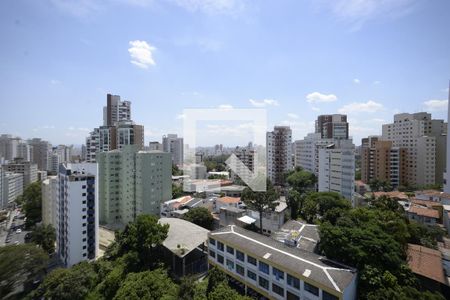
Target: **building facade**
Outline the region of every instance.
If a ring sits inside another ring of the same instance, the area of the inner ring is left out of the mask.
[[[42,220],[43,224],[47,225],[51,225],[56,228],[57,220],[57,207],[59,186],[58,185],[58,176],[49,176],[48,178],[42,181]]]
[[[3,170],[2,174],[2,199],[1,208],[5,208],[9,205],[13,203],[17,198],[23,194],[23,174],[18,173],[8,172]]]
[[[14,161],[9,163],[2,166],[2,167],[6,172],[19,173],[23,175],[23,189],[25,189],[28,185],[37,181],[38,179],[38,174],[37,176],[38,169],[37,164],[28,162],[29,161],[23,161],[19,159],[17,159]]]
[[[446,168],[444,184],[444,192],[450,194],[450,138],[447,138],[446,143]],[[447,135],[450,131],[450,105],[448,106],[447,117],[448,122],[447,125]],[[449,93],[448,98],[450,104],[450,81],[449,83]]]
[[[179,137],[175,134],[168,134],[167,136],[163,136],[162,141],[163,151],[166,152],[171,153],[172,157],[172,163],[180,167],[183,165],[184,155],[184,147],[183,138]]]
[[[69,267],[82,261],[95,259],[98,251],[99,240],[98,231],[99,224],[98,217],[98,185],[97,181],[98,175],[97,164],[93,163],[64,163],[59,166],[58,179],[58,199],[56,207],[56,233],[57,253],[64,266]]]
[[[447,124],[442,120],[432,119],[431,114],[423,112],[411,114],[405,113],[394,115],[394,123],[383,125],[382,134],[382,139],[392,141],[394,147],[406,148],[406,162],[405,179],[408,184],[420,186],[431,184],[439,184],[443,183],[443,175],[446,163],[445,163]]]
[[[209,260],[210,265],[217,267],[231,277],[233,282],[240,286],[250,295],[256,298],[264,297],[270,299],[287,299],[291,300],[310,299],[324,299],[328,300],[347,299],[356,299],[357,281],[357,275],[355,270],[338,264],[322,258],[317,254],[294,247],[290,247],[285,244],[254,232],[248,231],[237,226],[230,225],[208,234]]]
[[[20,142],[20,138],[7,134],[3,134],[1,135],[0,136],[0,158],[2,158],[9,161],[14,159],[14,158],[18,157],[17,153],[17,149]]]
[[[99,183],[100,223],[107,225],[125,225],[129,222],[134,221],[137,215],[145,213],[150,214],[159,215],[161,203],[172,198],[172,186],[171,175],[172,167],[170,154],[157,151],[138,151],[137,147],[129,146],[123,148],[121,151],[115,150],[98,154],[99,174]]]
[[[114,126],[117,122],[122,121],[131,121],[131,101],[121,101],[120,96],[118,95],[107,94],[107,106],[103,107],[103,112],[104,126]]]
[[[320,115],[316,121],[316,128],[315,132],[320,134],[321,138],[326,139],[349,139],[349,125],[347,121],[347,116],[339,114],[334,114],[332,115]]]
[[[284,184],[284,174],[289,171],[293,168],[292,161],[292,132],[289,126],[275,126],[273,131],[267,132],[266,136],[267,160],[267,176],[275,186],[279,186]]]
[[[253,172],[255,171],[255,167],[256,151],[253,147],[237,147],[233,152],[236,156],[243,164],[235,164],[236,172],[231,170],[231,177],[233,181],[238,177],[236,173],[240,174],[241,179],[245,182],[250,182],[253,176]]]
[[[52,147],[50,143],[39,138],[34,138],[30,140],[28,140],[28,144],[32,146],[32,162],[37,164],[39,170],[48,170],[49,168],[49,156],[52,150]]]
[[[368,183],[373,180],[377,179],[377,180],[389,182],[394,189],[406,183],[405,175],[406,165],[406,148],[392,147],[392,141],[373,141],[375,142],[365,145],[371,145],[371,147],[362,147],[361,160],[361,179],[364,183]]]
[[[318,188],[319,192],[327,192],[327,191],[340,193],[344,197],[353,202],[355,175],[355,161],[354,146],[350,140],[338,140],[336,144],[330,145],[323,149],[319,149],[319,165]]]

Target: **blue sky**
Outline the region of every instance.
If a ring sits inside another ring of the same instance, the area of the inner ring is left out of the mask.
[[[24,138],[41,137],[55,143],[82,144],[89,130],[102,124],[102,107],[106,101],[106,92],[117,94],[132,102],[132,119],[145,127],[146,141],[159,140],[164,133],[182,133],[183,109],[228,107],[239,108],[267,108],[269,125],[292,125],[294,139],[300,139],[314,130],[313,123],[318,114],[347,113],[350,121],[350,133],[358,145],[362,136],[381,133],[381,124],[392,121],[394,113],[428,111],[436,118],[446,119],[446,113],[450,72],[450,2],[446,0],[235,0],[114,0],[42,1],[6,0],[0,2],[0,102],[0,132],[18,135]],[[208,142],[213,145],[219,142],[231,145],[244,142],[239,130],[230,130],[224,126],[210,127]]]

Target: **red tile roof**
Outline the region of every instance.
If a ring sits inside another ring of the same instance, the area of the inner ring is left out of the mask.
[[[418,245],[412,244],[408,244],[408,264],[411,269],[414,273],[436,281],[445,284],[446,282],[445,280],[442,262],[442,256],[440,251]]]
[[[418,215],[432,218],[439,219],[439,213],[438,211],[434,209],[428,208],[412,205],[408,211],[409,213],[413,213]]]
[[[240,198],[241,197],[230,197],[226,196],[228,197],[223,197],[219,198],[220,202],[225,203],[231,204],[232,203],[239,203],[241,201]]]
[[[392,192],[375,192],[374,194],[376,199],[382,196],[386,196],[390,198],[394,198],[405,199],[405,200],[409,198],[408,197],[404,192],[394,191],[390,191]]]

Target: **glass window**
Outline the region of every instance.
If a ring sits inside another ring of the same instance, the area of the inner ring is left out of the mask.
[[[222,264],[224,264],[224,257],[221,255],[217,254],[217,261]]]
[[[216,241],[214,239],[210,238],[209,241],[210,244],[212,245],[216,245]]]
[[[238,250],[236,250],[236,258],[241,261],[243,262],[245,261],[245,257],[244,253]]]
[[[289,291],[287,291],[286,299],[289,300],[300,300],[300,297],[294,294]]]
[[[253,272],[249,270],[247,270],[247,277],[255,281],[256,281],[256,273]]]
[[[248,255],[247,256],[247,262],[255,266],[257,265],[257,260],[254,258]]]
[[[269,274],[269,265],[266,264],[260,261],[259,264],[259,271],[263,272],[264,273]]]
[[[217,242],[217,249],[221,251],[224,251],[224,244],[222,242],[218,241]]]
[[[245,276],[245,272],[244,267],[240,266],[242,265],[236,264],[236,271],[239,275],[244,276]]]
[[[260,286],[267,290],[269,289],[269,281],[266,279],[260,276],[259,277],[259,286]]]
[[[287,274],[287,283],[288,285],[297,289],[300,289],[300,281],[299,279],[294,277],[289,274]]]
[[[337,300],[340,299],[336,296],[329,293],[325,291],[322,291],[322,299],[325,300]]]
[[[278,280],[284,280],[284,272],[274,267],[272,269],[272,273],[276,278]]]
[[[233,255],[234,255],[234,248],[233,248],[229,246],[227,246],[227,252]]]
[[[226,260],[226,264],[229,270],[233,270],[234,268],[234,262],[228,259]]]
[[[209,250],[209,253],[211,257],[215,258],[216,256],[215,252],[211,250]]]
[[[281,287],[273,283],[272,286],[272,291],[277,294],[283,297],[284,297],[284,289]]]
[[[318,296],[319,294],[319,289],[317,287],[306,282],[304,282],[304,289],[314,295]]]

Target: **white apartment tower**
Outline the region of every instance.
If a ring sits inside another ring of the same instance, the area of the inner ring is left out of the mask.
[[[64,163],[59,166],[58,179],[58,199],[56,207],[56,231],[57,251],[60,259],[67,268],[82,261],[95,259],[98,251],[99,240],[98,235],[98,182],[97,184],[98,175],[97,164],[93,163]]]
[[[292,161],[292,132],[289,126],[275,126],[273,131],[267,132],[266,136],[267,158],[267,175],[268,177],[274,185],[279,186],[284,184],[284,174],[293,168]]]
[[[351,140],[337,140],[336,143],[330,145],[325,148],[319,150],[319,165],[318,188],[319,192],[325,192],[330,191],[339,193],[347,199],[353,202],[355,169],[355,161],[354,146]]]
[[[39,138],[34,138],[30,140],[28,140],[28,144],[32,146],[32,162],[36,163],[38,165],[38,169],[41,170],[48,170],[48,166],[49,156],[51,154],[52,148],[51,144],[49,142],[42,140]]]
[[[172,157],[172,163],[180,167],[183,165],[184,153],[184,148],[183,139],[182,137],[178,137],[177,134],[168,134],[167,136],[163,136],[162,141],[163,151],[166,152],[171,153]]]
[[[384,124],[382,128],[382,139],[392,141],[394,147],[406,148],[406,162],[405,179],[408,184],[419,186],[443,183],[443,176],[445,163],[447,124],[442,120],[431,119],[431,114],[423,112],[411,114],[405,113],[394,115],[394,123],[388,124]]]
[[[241,178],[244,182],[248,182],[252,179],[255,168],[256,150],[251,146],[246,147],[237,147],[233,152],[236,156],[244,165],[236,164],[236,172],[232,171],[231,174],[232,179],[235,180],[237,176],[237,173],[240,174]]]

